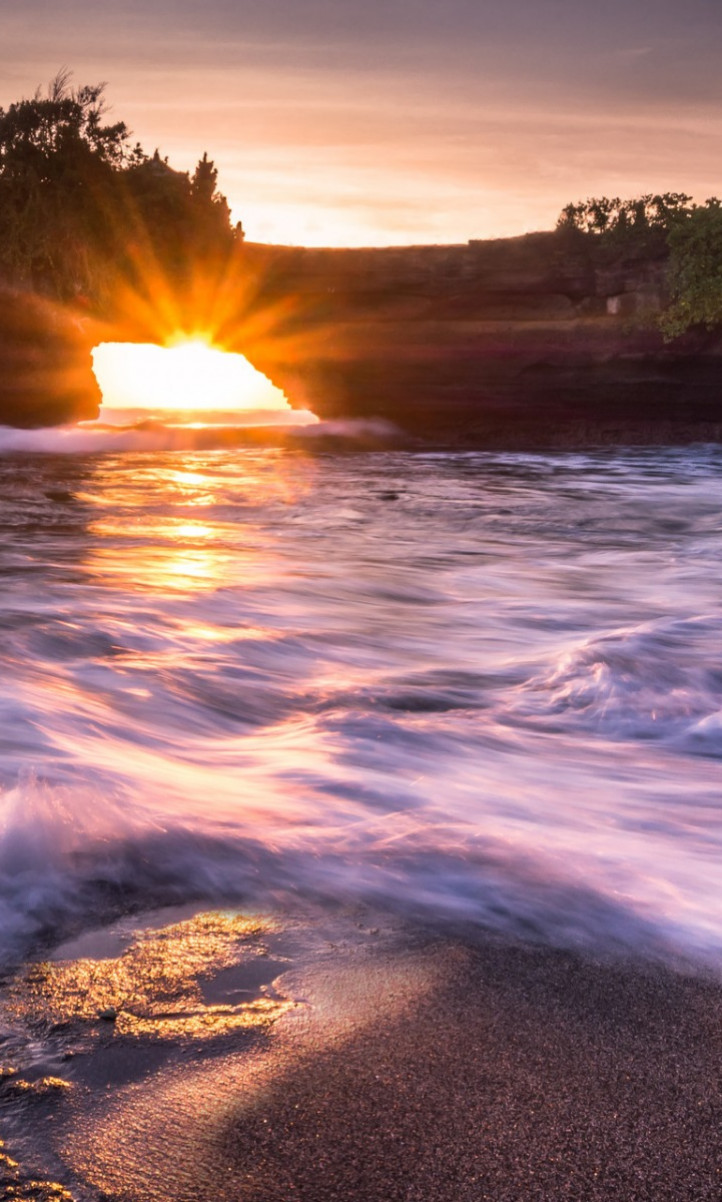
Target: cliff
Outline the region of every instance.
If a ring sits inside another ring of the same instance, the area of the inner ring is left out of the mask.
[[[308,407],[320,417],[384,419],[410,435],[438,443],[463,446],[571,445],[587,442],[651,442],[721,437],[722,428],[722,341],[718,335],[698,334],[665,346],[653,320],[664,302],[665,253],[611,258],[594,239],[540,233],[523,237],[459,245],[361,250],[324,250],[246,245],[243,265],[253,285],[251,319],[238,329],[237,346],[284,391],[293,405]]]
[[[665,250],[614,256],[595,238],[555,232],[461,245],[373,249],[313,249],[244,244],[224,281],[220,344],[243,353],[281,389],[296,408],[308,408],[324,419],[368,419],[390,423],[407,439],[461,447],[567,446],[603,442],[675,442],[722,438],[722,334],[696,332],[665,346],[653,320],[664,302]],[[150,333],[140,324],[92,325],[32,297],[20,297],[0,292],[0,422],[16,425],[46,425],[95,416],[100,398],[91,368],[90,348],[98,340],[148,340]]]
[[[93,373],[90,354],[92,335],[74,315],[45,299],[26,293],[0,289],[0,424],[18,427],[52,426],[71,420],[93,419],[98,416],[101,395]]]

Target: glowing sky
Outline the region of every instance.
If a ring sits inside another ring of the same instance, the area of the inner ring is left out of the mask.
[[[148,151],[158,146],[176,168],[191,169],[205,149],[217,161],[221,185],[251,239],[320,245],[449,242],[551,227],[564,203],[591,195],[684,189],[700,199],[722,191],[719,166],[722,137],[722,2],[715,0],[539,0],[193,0],[0,0],[0,105],[30,94],[66,64],[80,83],[106,80],[115,119],[124,119]]]

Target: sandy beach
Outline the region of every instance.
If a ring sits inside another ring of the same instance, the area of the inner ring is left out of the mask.
[[[720,1056],[722,1052],[722,989],[714,982],[651,966],[600,963],[574,954],[492,940],[474,943],[408,927],[363,910],[326,917],[283,916],[261,922],[200,915],[130,935],[131,926],[68,947],[87,954],[37,965],[10,989],[16,1026],[23,1020],[23,997],[35,1007],[35,1036],[43,998],[55,997],[54,1023],[46,1023],[45,1059],[24,1075],[39,1088],[3,1098],[21,1160],[9,1197],[65,1197],[58,1193],[22,1193],[31,1178],[65,1187],[76,1200],[107,1198],[133,1202],[392,1202],[512,1202],[602,1199],[623,1202],[682,1202],[719,1198],[722,1188]],[[134,1001],[127,993],[113,1020],[98,1018],[97,1009],[122,974],[136,974]],[[68,1083],[65,1089],[42,1089],[50,1069]],[[178,973],[179,937],[191,962],[186,976]],[[159,967],[158,947],[167,951],[166,972]],[[84,972],[86,987],[80,1003],[77,984]],[[203,960],[192,958],[204,938]]]

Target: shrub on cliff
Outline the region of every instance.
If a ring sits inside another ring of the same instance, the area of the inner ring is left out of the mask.
[[[689,196],[683,193],[667,193],[659,195],[646,195],[631,201],[604,197],[567,205],[560,215],[557,228],[560,233],[573,234],[603,248],[611,259],[630,254],[646,256],[663,253],[668,259],[667,273],[668,303],[657,322],[666,341],[671,341],[695,327],[714,328],[722,325],[722,202],[713,196],[701,205],[692,204]]]
[[[107,208],[114,171],[123,165],[128,134],[124,123],[103,124],[102,85],[70,91],[67,74],[60,74],[51,84],[45,97],[37,95],[0,111],[0,270],[13,283],[28,284],[61,294],[83,286],[89,270],[89,256],[94,245],[108,235],[102,217]]]
[[[710,198],[701,206],[694,206],[672,222],[668,235],[670,257],[668,271],[670,302],[660,318],[660,327],[666,340],[672,340],[696,325],[710,329],[722,325],[722,203],[716,198]]]
[[[198,260],[203,262],[230,250],[234,240],[228,204],[216,189],[217,171],[205,153],[191,178],[188,173],[174,170],[156,151],[152,157],[140,156],[123,171],[112,204],[116,248],[113,268],[132,272],[146,270],[149,259],[162,271],[167,280],[182,279]]]

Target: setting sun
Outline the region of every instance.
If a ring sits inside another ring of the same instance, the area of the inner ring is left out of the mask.
[[[103,343],[93,351],[94,370],[103,395],[104,404],[113,408],[135,408],[184,410],[289,409],[286,397],[268,378],[254,368],[244,356],[221,351],[200,340],[188,340],[164,347],[151,344]]]

